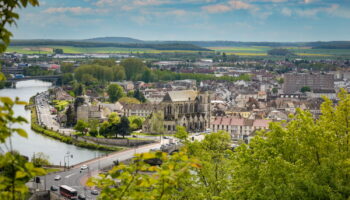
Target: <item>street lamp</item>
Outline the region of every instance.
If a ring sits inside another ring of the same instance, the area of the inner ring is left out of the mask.
[[[67,163],[67,167],[69,170],[69,157],[73,158],[73,153],[72,155],[69,151],[65,154],[64,159],[65,164],[66,162],[66,157],[68,162]]]

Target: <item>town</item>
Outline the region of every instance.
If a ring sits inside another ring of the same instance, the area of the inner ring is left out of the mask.
[[[78,1],[24,0],[5,0],[0,4],[0,200],[156,200],[311,199],[350,199],[350,80],[349,1],[292,0],[187,0],[88,0]]]

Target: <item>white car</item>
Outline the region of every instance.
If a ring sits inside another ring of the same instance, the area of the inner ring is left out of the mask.
[[[56,175],[54,178],[55,181],[57,181],[61,179],[61,176],[60,175]]]
[[[81,170],[84,170],[88,168],[88,166],[86,165],[82,165],[81,168]]]

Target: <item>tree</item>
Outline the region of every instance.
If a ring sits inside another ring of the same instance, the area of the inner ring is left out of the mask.
[[[117,101],[122,97],[125,95],[124,92],[124,90],[120,85],[116,84],[110,84],[108,87],[107,92],[109,96],[109,100],[113,103]]]
[[[150,125],[150,129],[151,133],[162,134],[164,133],[164,117],[163,112],[159,111],[157,112],[153,112],[152,115],[149,120]]]
[[[177,126],[176,129],[177,130],[175,135],[173,136],[179,139],[182,143],[185,143],[188,139],[189,135],[188,132],[187,132],[185,127],[181,126]]]
[[[94,85],[98,83],[98,80],[91,75],[89,74],[83,74],[81,80],[81,81],[84,85],[89,86]]]
[[[66,119],[67,119],[66,124],[69,128],[70,127],[74,125],[76,121],[76,117],[74,109],[72,105],[69,105],[67,109],[65,115],[66,113]]]
[[[124,138],[126,137],[124,136],[130,134],[130,123],[127,117],[126,116],[122,116],[124,117],[121,117],[120,123],[118,125],[118,133],[120,133],[123,137]]]
[[[53,48],[53,53],[56,54],[63,54],[63,52],[64,54],[63,49],[55,48],[54,50]]]
[[[24,8],[28,5],[35,6],[39,6],[39,2],[36,0],[5,0],[7,1],[2,1],[2,3],[0,15],[0,34],[0,41],[1,39],[0,46],[0,53],[4,52],[9,44],[10,42],[10,38],[12,37],[12,33],[9,31],[8,27],[16,24],[16,20],[19,19],[19,15],[14,11],[16,11],[20,8]]]
[[[36,168],[31,162],[28,162],[28,158],[26,158],[13,151],[12,146],[4,145],[7,140],[10,140],[14,133],[18,134],[21,137],[28,138],[27,132],[18,126],[28,122],[26,119],[20,116],[15,116],[12,108],[16,105],[24,105],[27,103],[20,101],[17,99],[14,101],[7,97],[0,97],[0,142],[2,147],[7,149],[1,149],[4,153],[0,154],[0,178],[1,182],[0,193],[0,199],[24,199],[28,193],[28,189],[25,184],[31,179],[36,176],[40,176],[45,174],[45,170],[40,168]]]
[[[62,76],[62,82],[64,85],[71,84],[73,82],[74,78],[73,74],[71,73],[64,73]]]
[[[134,98],[138,99],[139,101],[143,103],[146,102],[146,99],[143,93],[139,91],[141,90],[137,89],[134,93]]]
[[[80,96],[84,94],[84,88],[82,84],[78,83],[79,84],[76,84],[74,88],[74,92],[75,96]]]
[[[142,128],[142,125],[145,120],[143,117],[135,116],[131,116],[129,117],[128,118],[128,119],[130,123],[130,130],[137,130]]]
[[[350,116],[350,96],[344,90],[339,93],[339,101],[338,106],[334,107],[332,101],[326,98],[321,107],[322,114],[319,119],[314,119],[309,112],[298,109],[296,114],[289,123],[285,124],[279,123],[271,123],[269,132],[261,132],[255,137],[251,141],[249,145],[244,144],[237,148],[237,156],[235,160],[233,185],[234,197],[239,197],[242,199],[313,199],[348,199],[350,195],[349,190],[350,186],[348,175],[350,171],[348,162],[350,157],[349,144],[349,125],[348,120]]]
[[[61,72],[64,73],[73,73],[74,71],[74,64],[70,63],[65,63],[61,64]]]
[[[76,97],[74,103],[74,109],[75,113],[76,113],[79,106],[83,105],[85,101],[84,97]]]
[[[113,75],[113,80],[118,81],[120,81],[125,80],[126,76],[124,67],[119,65],[112,67]]]
[[[38,152],[34,154],[31,160],[31,161],[34,165],[36,167],[40,167],[47,166],[51,164],[49,161],[49,156],[45,154],[42,152]]]
[[[272,91],[275,95],[276,94],[278,93],[278,89],[277,88],[273,88]]]
[[[141,79],[143,81],[147,83],[154,81],[154,75],[151,70],[147,68],[143,73]]]
[[[146,69],[147,68],[144,63],[140,59],[136,58],[126,58],[128,59],[124,59],[121,63],[121,66],[123,66],[125,70],[126,78],[128,80],[136,80],[141,77],[143,73]]]
[[[299,90],[303,93],[312,91],[310,90],[312,89],[308,86],[304,86]]]
[[[75,130],[83,134],[84,134],[86,133],[88,128],[88,124],[84,121],[82,120],[78,120],[77,124],[74,126],[74,130]]]

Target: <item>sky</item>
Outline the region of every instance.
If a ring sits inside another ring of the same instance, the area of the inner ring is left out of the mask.
[[[10,27],[14,34],[14,39],[85,39],[97,37],[115,36],[128,37],[145,40],[212,40],[247,41],[269,41],[282,42],[350,40],[350,0],[39,0],[40,7],[30,7],[18,10],[20,17],[16,26]]]

